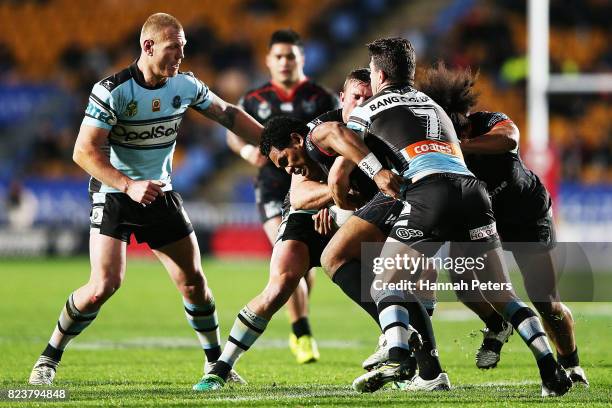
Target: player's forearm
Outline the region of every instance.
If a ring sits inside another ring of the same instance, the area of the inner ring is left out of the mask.
[[[226,102],[215,96],[210,106],[205,110],[201,111],[202,114],[220,124],[230,131],[239,136],[244,140],[250,143],[257,144],[259,143],[263,126],[247,113],[239,107]]]
[[[461,144],[461,148],[464,153],[473,154],[502,154],[513,150],[517,147],[519,137],[518,128],[511,124],[494,127],[487,134],[468,139],[462,139]]]
[[[331,192],[327,184],[314,181],[301,181],[298,185],[292,186],[290,194],[290,202],[292,207],[296,209],[302,209],[306,210],[322,208],[333,202]]]
[[[249,143],[256,145],[258,145],[261,139],[261,134],[263,130],[263,126],[247,113],[238,107],[232,106],[235,111],[235,117],[234,126],[228,129],[241,138],[244,144]]]
[[[96,146],[82,146],[76,145],[73,154],[73,161],[77,164],[91,176],[105,184],[126,193],[129,183],[133,180],[116,169],[112,166],[107,156]]]
[[[357,134],[351,130],[347,128],[342,124],[335,122],[329,122],[324,124],[325,127],[321,130],[326,134],[320,145],[334,151],[339,155],[357,164],[365,157],[371,153],[369,149]]]
[[[349,198],[350,182],[350,174],[355,167],[355,164],[341,156],[339,156],[335,161],[330,170],[328,177],[328,185],[332,194],[332,197],[336,205],[342,209],[349,210],[353,210],[355,209]]]
[[[239,136],[232,132],[233,131],[228,130],[226,133],[226,141],[228,146],[235,154],[240,155],[241,149],[248,144]]]

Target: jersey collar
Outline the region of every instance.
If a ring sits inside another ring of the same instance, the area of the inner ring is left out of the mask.
[[[143,73],[140,70],[137,65],[139,59],[136,59],[129,67],[130,73],[132,77],[137,84],[143,88],[151,90],[159,89],[166,85],[168,79],[155,86],[146,85]]]
[[[305,78],[297,83],[287,92],[284,89],[281,85],[270,79],[270,83],[274,91],[282,102],[290,102],[293,100],[296,93],[298,89],[302,87],[303,85],[309,81],[309,77],[305,77]]]

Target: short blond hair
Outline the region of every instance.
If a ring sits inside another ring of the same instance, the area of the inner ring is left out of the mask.
[[[160,40],[159,36],[166,27],[171,27],[181,31],[183,30],[181,23],[174,16],[164,13],[155,13],[148,17],[141,30],[140,39],[140,43],[147,39]]]

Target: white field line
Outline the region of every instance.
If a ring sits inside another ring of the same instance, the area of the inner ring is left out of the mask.
[[[196,338],[178,337],[141,337],[115,341],[109,340],[87,341],[82,342],[76,341],[71,345],[71,349],[90,350],[95,350],[149,348],[167,348],[171,349],[186,348],[198,348],[199,344]],[[341,340],[336,340],[332,339],[318,341],[320,348],[349,349],[355,349],[363,347],[365,343],[359,341]],[[259,349],[283,349],[288,348],[288,343],[286,339],[261,339],[253,346]]]

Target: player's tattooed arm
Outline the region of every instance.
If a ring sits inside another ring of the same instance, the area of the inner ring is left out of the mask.
[[[299,174],[293,174],[292,177],[290,191],[291,191],[290,198],[291,206],[296,209],[308,210],[321,208],[333,202],[330,189],[326,183],[309,179]]]
[[[500,154],[515,150],[518,146],[520,135],[519,128],[510,120],[501,122],[493,127],[486,133],[477,137],[461,139],[461,148],[464,153],[473,154]]]
[[[204,115],[220,124],[242,138],[252,143],[258,144],[260,139],[263,128],[256,120],[240,108],[232,104],[226,102],[220,98],[211,94],[212,102],[206,110],[199,111]]]

